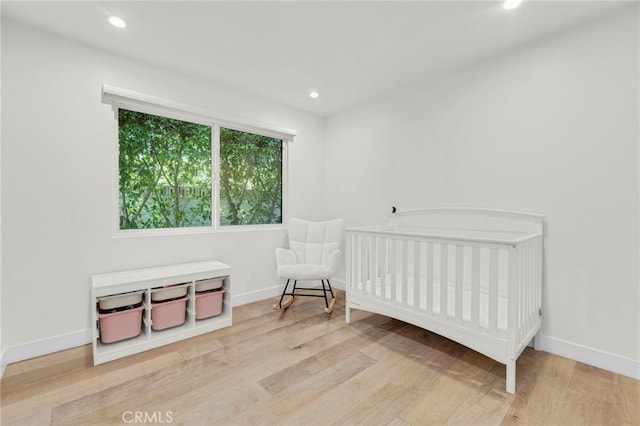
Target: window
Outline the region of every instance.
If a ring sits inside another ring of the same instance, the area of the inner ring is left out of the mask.
[[[170,101],[106,85],[103,88],[103,102],[111,104],[115,112],[118,124],[117,201],[117,218],[116,233],[170,233],[199,232],[221,228],[231,229],[235,226],[265,226],[283,223],[286,212],[287,162],[287,146],[296,132],[261,123],[233,120]]]
[[[282,140],[226,128],[220,128],[220,225],[248,225],[282,223]]]
[[[212,198],[212,172],[211,127],[169,118],[122,109],[118,110],[119,137],[119,217],[120,229],[160,228],[176,228],[200,226],[211,226]]]

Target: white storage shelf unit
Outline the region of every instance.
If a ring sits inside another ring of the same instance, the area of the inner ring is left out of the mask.
[[[171,343],[232,325],[232,311],[230,301],[231,267],[218,261],[208,261],[195,263],[92,275],[92,287],[93,361],[95,365]],[[111,343],[101,343],[100,338],[98,308],[98,303],[101,298],[136,291],[143,291],[142,332],[136,337]],[[153,330],[151,318],[152,305],[151,292],[159,287],[185,283],[187,287],[186,320],[182,325],[162,330]],[[223,277],[223,286],[226,290],[223,295],[221,314],[213,317],[196,320],[196,296],[195,287],[198,280]]]

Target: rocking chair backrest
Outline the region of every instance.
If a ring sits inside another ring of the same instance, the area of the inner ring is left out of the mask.
[[[298,264],[314,264],[319,265],[326,264],[329,255],[336,250],[340,249],[344,228],[344,223],[343,219],[335,219],[324,222],[316,222],[295,218],[291,218],[288,222],[289,248],[296,254]]]

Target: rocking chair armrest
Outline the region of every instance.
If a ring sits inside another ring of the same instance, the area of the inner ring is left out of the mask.
[[[276,261],[277,265],[281,266],[286,265],[293,265],[297,264],[297,258],[294,251],[290,250],[291,249],[276,248]]]

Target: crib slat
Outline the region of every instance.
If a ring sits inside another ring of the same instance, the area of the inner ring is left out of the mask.
[[[526,290],[526,272],[527,274],[526,265],[527,246],[526,244],[521,247],[520,254],[520,270],[519,289],[518,296],[519,294],[518,313],[518,342],[522,337],[523,330],[525,326],[525,317],[524,319],[526,308],[525,304]]]
[[[381,273],[380,288],[376,290],[379,297],[384,298],[386,293],[387,281],[387,277],[389,269],[388,267],[389,263],[388,252],[388,238],[382,236],[380,245],[381,247]]]
[[[361,252],[362,260],[360,265],[361,267],[361,284],[363,293],[366,293],[367,271],[367,267],[369,252],[369,242],[372,237],[364,236],[362,240],[361,248]]]
[[[537,239],[535,249],[535,255],[534,268],[536,272],[535,275],[534,302],[534,317],[536,320],[539,318],[539,314],[541,307],[540,295],[542,279],[542,262],[541,258],[542,254],[542,241]]]
[[[378,287],[378,283],[380,278],[380,252],[381,238],[376,236],[376,244],[375,259],[373,271],[373,277],[371,290],[371,294],[376,295],[376,288]]]
[[[540,312],[542,312],[542,239],[539,239],[536,249],[536,271],[537,275],[536,280],[536,302],[535,306],[536,312],[536,318],[538,318]]]
[[[494,336],[497,335],[497,319],[498,297],[498,250],[494,249],[490,249],[489,264],[489,333]]]
[[[390,290],[390,300],[395,303],[396,297],[396,289],[397,281],[396,283],[397,273],[396,252],[397,246],[397,242],[394,238],[390,238],[389,242],[390,268],[390,284],[389,282]]]
[[[471,290],[472,294],[471,301],[471,324],[473,329],[478,330],[479,328],[480,283],[480,247],[472,247],[472,260],[471,262],[472,266]]]
[[[426,308],[428,316],[433,316],[433,292],[434,270],[434,252],[433,243],[427,242],[426,259],[426,270],[427,274],[426,295]]]
[[[519,299],[519,284],[518,280],[520,279],[520,248],[509,248],[509,277],[508,300],[507,307],[508,305],[507,344],[507,357],[515,357],[515,351],[519,342],[518,335],[518,308],[517,303]]]
[[[420,255],[421,249],[421,244],[418,240],[414,243],[413,272],[413,307],[414,311],[420,311],[420,284],[421,276],[420,263],[421,259]]]
[[[520,268],[520,278],[519,301],[519,324],[518,328],[519,332],[518,336],[518,340],[522,339],[524,331],[526,327],[526,313],[527,309],[526,302],[526,295],[528,280],[527,258],[528,256],[528,244],[524,244],[521,249]]]
[[[520,339],[524,338],[525,333],[529,331],[529,327],[531,323],[531,288],[533,285],[533,280],[531,277],[531,245],[529,242],[526,246],[525,256],[523,260],[524,264],[525,276],[525,288],[523,292],[522,301],[524,308],[526,317],[522,319],[521,335]]]
[[[456,320],[461,326],[463,323],[463,246],[457,244],[456,249],[456,259],[455,264],[456,268],[455,277],[456,275],[455,286],[455,314]]]
[[[402,270],[401,293],[401,298],[400,302],[407,307],[408,287],[408,259],[409,255],[408,246],[408,242],[406,239],[402,241],[402,250],[401,254],[402,264],[401,263]]]
[[[537,258],[537,241],[532,241],[531,246],[530,268],[531,272],[530,295],[530,326],[533,327],[535,323],[536,319],[536,301],[535,294],[536,296],[537,278],[536,262]]]
[[[523,276],[520,293],[521,294],[522,306],[521,310],[526,311],[522,314],[521,325],[521,334],[520,339],[522,339],[527,330],[528,324],[528,317],[525,317],[528,310],[527,301],[527,295],[530,284],[529,279],[529,267],[528,263],[530,250],[530,244],[526,244],[524,248],[522,262]]]
[[[347,269],[347,279],[350,281],[347,281],[347,290],[355,290],[355,280],[353,274],[353,265],[355,261],[353,254],[354,254],[354,246],[353,242],[356,238],[355,235],[347,233],[347,264],[345,265]]]
[[[376,237],[372,235],[368,240],[367,273],[367,278],[365,292],[370,295],[372,287],[375,285],[375,273],[374,269],[375,261],[375,243]]]
[[[363,256],[364,257],[362,265],[363,285],[363,293],[367,293],[367,288],[369,284],[371,278],[369,275],[370,270],[369,266],[371,262],[371,250],[370,252],[372,236],[369,236],[364,239]]]
[[[536,271],[536,253],[537,241],[533,241],[530,247],[530,260],[529,258],[530,266],[529,264],[530,272],[530,281],[529,301],[530,307],[530,317],[529,330],[534,326],[537,316],[535,299],[536,279],[537,274]]]
[[[440,315],[446,322],[448,311],[447,313],[448,303],[448,244],[440,244],[440,255],[441,259],[440,276]]]
[[[354,263],[352,272],[353,274],[353,287],[359,291],[361,287],[360,280],[360,271],[361,255],[361,251],[360,244],[362,237],[361,235],[354,235],[353,248],[354,252],[353,255]]]
[[[530,243],[526,245],[528,246],[527,262],[528,275],[527,290],[526,295],[527,293],[527,326],[525,332],[529,331],[533,325],[533,299],[534,277],[534,271],[532,267],[533,263],[533,258],[534,252],[532,243]]]

